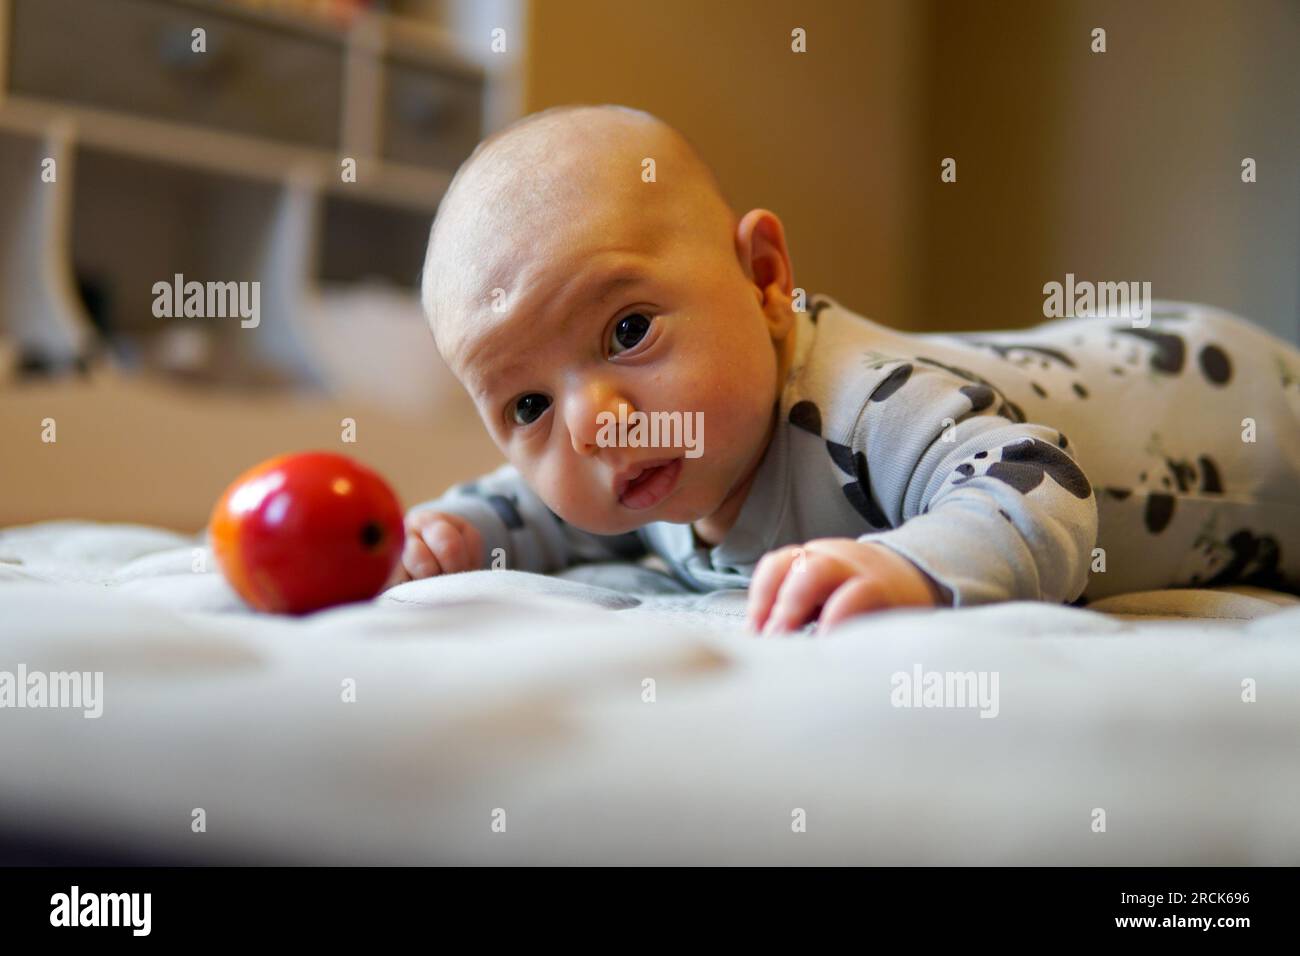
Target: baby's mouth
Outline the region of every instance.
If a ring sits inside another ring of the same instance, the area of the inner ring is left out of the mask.
[[[675,488],[681,472],[683,459],[679,458],[653,460],[632,467],[615,477],[614,492],[622,506],[635,510],[643,510],[654,506],[664,499]]]

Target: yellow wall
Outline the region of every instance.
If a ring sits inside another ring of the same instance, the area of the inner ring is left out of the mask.
[[[1300,4],[1290,0],[1146,0],[998,0],[992,3],[963,0],[655,0],[535,0],[529,12],[525,101],[527,112],[566,102],[618,102],[650,110],[686,132],[716,168],[738,212],[764,205],[784,218],[798,283],[895,327],[936,330],[1011,328],[1042,322],[1042,285],[1071,273],[1098,281],[1150,281],[1156,297],[1204,301],[1240,312],[1300,342]],[[1246,187],[1238,175],[1243,155],[1260,162],[1260,182]],[[958,160],[958,183],[941,184],[939,162],[948,155]],[[790,30],[799,25],[808,31],[808,53],[790,53]],[[1092,54],[1090,30],[1107,28],[1107,53]]]
[[[716,170],[737,213],[759,206],[774,210],[786,225],[797,285],[836,296],[850,306],[883,317],[909,316],[907,271],[914,224],[905,171],[914,165],[915,123],[912,38],[918,21],[905,2],[865,3],[860,0],[809,3],[751,0],[745,2],[542,0],[532,6],[525,95],[528,112],[567,102],[614,102],[648,110],[673,124],[692,140]],[[791,52],[791,30],[805,28],[808,53]]]

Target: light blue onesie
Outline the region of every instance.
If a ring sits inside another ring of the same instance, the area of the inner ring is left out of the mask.
[[[481,531],[488,556],[503,553],[509,568],[546,573],[584,562],[660,556],[679,579],[697,591],[747,586],[757,561],[770,550],[823,537],[851,537],[886,545],[927,573],[944,603],[961,607],[1014,599],[1084,604],[1110,594],[1155,588],[1245,583],[1300,592],[1300,350],[1245,320],[1208,307],[1156,301],[1146,328],[1125,319],[1095,317],[1058,319],[1022,331],[906,335],[854,314],[823,294],[798,316],[796,355],[782,395],[778,426],[735,525],[715,548],[701,546],[688,525],[654,523],[619,537],[590,534],[562,522],[508,465],[421,506],[462,514]]]

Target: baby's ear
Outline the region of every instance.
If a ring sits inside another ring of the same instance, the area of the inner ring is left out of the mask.
[[[741,266],[746,276],[752,283],[760,307],[766,316],[773,342],[780,343],[788,337],[794,326],[793,291],[793,276],[781,221],[774,213],[765,209],[753,209],[742,217],[737,227],[736,246]]]
[[[765,298],[771,293],[790,301],[793,293],[793,276],[782,223],[777,214],[765,209],[752,209],[738,222],[735,240],[737,254],[743,271]]]

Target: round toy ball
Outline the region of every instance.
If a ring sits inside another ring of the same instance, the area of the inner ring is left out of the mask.
[[[254,608],[270,612],[300,614],[333,605],[370,599],[384,587],[400,558],[404,535],[402,510],[395,495],[381,476],[347,457],[324,451],[277,456],[246,471],[227,488],[214,508],[209,525],[212,546],[221,571],[237,593]]]

